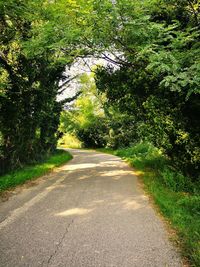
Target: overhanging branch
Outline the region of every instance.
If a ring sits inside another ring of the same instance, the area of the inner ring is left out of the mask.
[[[80,96],[82,92],[83,91],[79,91],[79,92],[75,94],[75,96],[68,98],[65,99],[60,101],[59,103],[62,105],[66,105],[64,104],[69,103],[77,99],[79,95]]]

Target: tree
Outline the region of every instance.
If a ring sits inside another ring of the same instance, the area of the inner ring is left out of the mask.
[[[197,177],[199,170],[199,161],[200,157],[199,142],[199,126],[198,119],[200,110],[199,107],[199,64],[200,60],[199,41],[199,8],[198,1],[166,1],[143,1],[143,5],[137,2],[133,4],[126,1],[117,1],[113,12],[116,12],[115,21],[116,28],[109,33],[108,28],[104,33],[106,37],[108,34],[112,44],[111,49],[115,49],[117,63],[119,67],[114,69],[108,67],[104,68],[99,68],[97,72],[96,83],[99,91],[106,93],[108,106],[117,106],[121,113],[130,117],[131,115],[134,125],[135,139],[145,139],[149,140],[159,147],[162,148],[175,165],[186,173]]]
[[[36,160],[50,152],[55,150],[57,138],[57,130],[59,122],[59,116],[65,101],[58,103],[56,99],[59,88],[59,81],[67,78],[63,76],[66,64],[71,64],[73,55],[66,56],[66,51],[62,52],[61,46],[56,43],[60,37],[65,38],[65,48],[69,47],[68,52],[75,53],[77,48],[76,43],[77,42],[76,29],[72,27],[74,14],[69,0],[67,3],[60,1],[58,7],[56,3],[52,2],[37,0],[20,1],[19,3],[13,0],[0,1],[1,20],[0,18],[1,32],[0,76],[1,78],[0,110],[1,152],[1,172],[18,167],[23,164]],[[71,24],[71,29],[68,31],[63,31],[59,23],[66,14],[65,24]],[[66,15],[67,9],[72,12],[70,21]],[[59,10],[56,8],[64,8]]]

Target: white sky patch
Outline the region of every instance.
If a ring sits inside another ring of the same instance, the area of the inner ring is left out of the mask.
[[[118,52],[115,53],[117,54],[106,52],[101,55],[101,58],[90,57],[80,58],[79,58],[75,61],[71,67],[66,67],[65,73],[66,77],[70,77],[67,79],[70,79],[75,76],[77,76],[77,78],[71,81],[67,85],[63,86],[63,92],[57,96],[57,100],[59,101],[72,97],[80,90],[80,86],[79,77],[83,74],[85,73],[90,74],[95,66],[99,65],[101,66],[112,65],[115,69],[119,67],[119,65],[115,64],[115,61],[122,62],[123,60],[123,55]],[[61,80],[60,84],[61,86],[63,82]]]
[[[67,78],[69,75],[69,79],[75,76],[77,76],[77,78],[73,80],[68,84],[63,87],[63,89],[66,89],[61,94],[57,96],[57,100],[60,101],[64,99],[72,97],[79,91],[80,87],[79,78],[82,74],[86,73],[89,74],[92,72],[92,68],[97,65],[103,65],[103,66],[107,65],[108,62],[106,60],[102,59],[88,58],[84,58],[86,59],[77,59],[73,65],[69,68],[70,67],[66,67],[66,69],[64,73],[66,76]],[[60,83],[60,87],[62,84],[62,80]]]

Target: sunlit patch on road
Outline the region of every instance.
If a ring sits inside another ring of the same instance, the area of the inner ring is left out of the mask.
[[[62,166],[62,170],[66,170],[71,171],[75,170],[84,169],[93,168],[99,165],[100,164],[87,163],[83,163],[85,164],[73,164],[67,165],[63,167]]]
[[[63,216],[63,217],[75,215],[84,215],[89,213],[93,210],[92,209],[76,208],[72,208],[74,209],[69,209],[65,211],[55,214],[55,216]]]

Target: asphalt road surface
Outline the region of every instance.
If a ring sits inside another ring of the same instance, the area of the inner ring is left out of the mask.
[[[182,266],[179,254],[169,240],[167,231],[162,221],[156,213],[138,183],[133,171],[127,164],[117,157],[95,152],[79,150],[70,150],[74,157],[70,162],[49,175],[39,179],[36,186],[25,188],[19,193],[12,196],[8,201],[0,203],[0,267],[42,266],[91,267],[150,267],[169,267]]]

